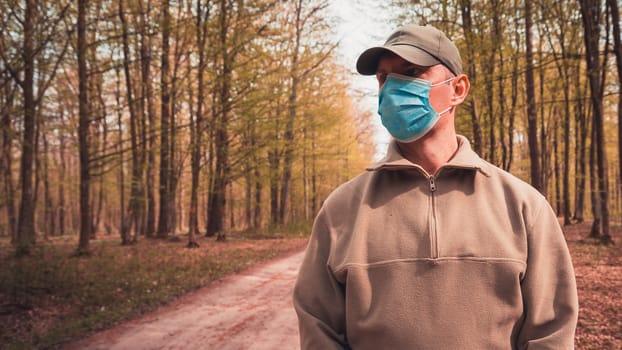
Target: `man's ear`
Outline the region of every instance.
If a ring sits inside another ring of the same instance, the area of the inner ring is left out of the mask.
[[[454,107],[464,102],[468,94],[470,87],[470,83],[468,77],[464,74],[460,74],[454,79],[454,83],[452,84],[453,90],[453,94],[451,99],[451,103]]]

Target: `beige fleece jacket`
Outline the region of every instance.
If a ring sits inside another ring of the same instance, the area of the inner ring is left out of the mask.
[[[471,149],[465,137],[459,137],[459,150],[453,158],[433,175],[402,157],[393,143],[385,159],[368,171],[337,188],[324,203],[316,219],[294,291],[294,304],[299,320],[301,349],[335,349],[572,349],[578,313],[578,301],[573,269],[565,240],[554,213],[543,196],[529,185],[478,157]]]

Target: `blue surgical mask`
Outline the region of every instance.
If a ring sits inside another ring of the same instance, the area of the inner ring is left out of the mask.
[[[382,123],[392,136],[396,139],[402,142],[411,142],[420,138],[430,131],[439,119],[441,115],[448,111],[453,107],[450,107],[438,113],[434,110],[430,104],[429,97],[430,89],[435,86],[445,83],[454,79],[453,77],[444,81],[434,84],[426,80],[392,73],[388,75],[380,92],[378,113],[380,114]]]

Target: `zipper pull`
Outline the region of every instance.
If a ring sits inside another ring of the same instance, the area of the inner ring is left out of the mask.
[[[434,176],[430,176],[428,179],[429,181],[430,191],[432,192],[436,191],[435,179]]]

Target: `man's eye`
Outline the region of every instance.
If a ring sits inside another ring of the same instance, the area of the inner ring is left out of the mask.
[[[387,74],[385,73],[378,73],[377,75],[377,79],[380,85],[384,84],[385,80],[386,82]]]
[[[404,75],[411,76],[411,77],[415,77],[419,75],[420,73],[419,69],[415,68],[410,68],[404,72]]]

